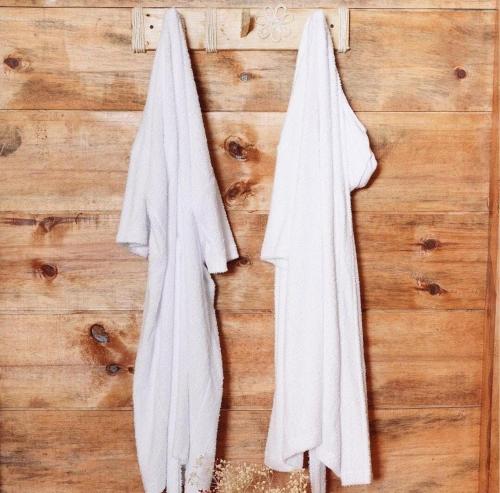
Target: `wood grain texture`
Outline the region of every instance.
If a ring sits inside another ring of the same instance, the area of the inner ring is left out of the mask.
[[[339,71],[351,102],[355,110],[412,111],[487,111],[491,109],[494,32],[494,13],[489,11],[438,11],[361,10],[352,12],[350,36],[352,49],[338,58]],[[143,55],[132,54],[130,46],[130,12],[126,9],[84,9],[2,8],[0,15],[0,37],[3,42],[0,53],[4,69],[0,76],[0,108],[21,109],[142,109],[154,53]],[[214,111],[283,111],[287,108],[296,55],[295,51],[222,51],[213,55],[197,50],[192,58],[203,109]],[[243,80],[241,73],[249,74]]]
[[[269,5],[268,0],[147,0],[143,1],[135,0],[0,0],[0,7],[85,7],[113,7],[128,8],[138,5],[145,7],[196,7],[200,8],[221,6],[234,8],[265,7]],[[494,0],[345,0],[343,3],[350,8],[403,8],[408,9],[412,8],[423,9],[493,9],[497,6]],[[311,0],[287,0],[286,4],[288,8],[311,8]],[[333,8],[339,4],[339,0],[321,0],[313,3],[315,8]]]
[[[136,461],[131,411],[131,384],[142,315],[146,263],[114,244],[131,146],[143,108],[154,53],[133,55],[130,46],[130,8],[136,0],[0,0],[0,349],[1,493],[142,492]],[[350,488],[355,493],[472,493],[485,486],[486,463],[496,458],[482,453],[489,395],[481,376],[490,374],[483,356],[490,350],[485,323],[491,316],[486,270],[491,265],[493,223],[489,214],[497,211],[490,163],[499,149],[491,145],[491,131],[496,131],[498,109],[491,101],[498,84],[493,81],[496,11],[494,0],[348,0],[351,10],[351,52],[336,55],[346,94],[367,129],[380,166],[369,187],[352,195],[360,269],[375,482],[370,486]],[[297,52],[260,45],[254,34],[234,50],[204,54],[201,24],[187,13],[193,64],[202,103],[211,155],[241,256],[218,281],[217,302],[225,371],[224,410],[221,416],[218,457],[262,463],[273,389],[273,267],[258,260],[271,194],[276,149],[290,92]],[[262,8],[264,0],[222,0],[216,7]],[[336,1],[323,5],[301,0],[289,0],[288,8],[335,7]],[[206,7],[215,1],[179,0],[179,7]],[[235,12],[218,11],[227,28],[232,30]],[[147,0],[142,6],[165,7],[172,1]],[[331,475],[329,492],[344,491]]]
[[[218,50],[297,50],[306,21],[317,7],[309,7],[303,9],[289,8],[288,12],[290,16],[288,35],[272,40],[263,37],[259,30],[259,24],[265,22],[269,17],[260,9],[247,9],[253,20],[251,24],[249,33],[244,37],[240,37],[241,19],[241,10],[232,8],[217,8],[216,38]],[[205,13],[203,9],[186,7],[177,9],[184,20],[189,48],[195,50],[205,50]],[[155,50],[159,42],[164,16],[166,9],[160,8],[145,8],[143,11],[145,27],[144,26],[145,45],[147,50]],[[335,47],[338,43],[338,17],[336,8],[330,7],[323,9]],[[354,33],[357,34],[356,23],[360,23],[367,18],[364,11],[352,10],[351,15],[351,23],[354,23]],[[435,18],[429,17],[427,27],[437,23]],[[388,24],[384,23],[382,27],[384,30]],[[415,10],[407,13],[414,15]],[[338,57],[343,56],[339,52]]]
[[[0,339],[6,342],[0,349],[0,390],[2,408],[104,409],[131,408],[131,389],[136,347],[140,330],[141,314],[137,312],[93,313],[64,314],[16,314],[15,318],[7,314],[0,316]],[[483,313],[479,311],[436,312],[432,310],[415,312],[370,310],[365,313],[365,346],[370,407],[381,408],[439,406],[478,406],[480,401],[482,348],[481,341]],[[230,409],[271,409],[274,381],[273,352],[274,348],[273,313],[218,312],[225,373],[224,407]]]
[[[35,212],[120,210],[128,165],[128,156],[141,114],[136,112],[18,111],[0,111],[0,171],[3,178],[0,182],[0,210]],[[368,188],[356,192],[353,196],[353,210],[387,212],[448,211],[452,212],[475,211],[487,212],[491,115],[487,113],[368,113],[357,113],[368,129],[372,146],[379,162],[377,171]],[[222,113],[206,113],[205,119],[210,149],[222,193],[229,210],[263,211],[269,208],[277,145],[283,122],[283,113]]]
[[[89,488],[104,493],[115,491],[137,492],[141,490],[135,459],[131,413],[127,411],[2,411],[2,488],[5,493],[14,493],[19,491],[45,493],[88,492]],[[406,491],[431,493],[457,491],[472,492],[477,478],[477,459],[479,416],[477,408],[459,409],[409,410],[378,410],[371,414],[372,450],[376,458],[374,466],[375,480],[373,486],[352,488],[355,492],[374,491],[388,493]],[[265,411],[226,411],[221,416],[218,456],[237,461],[262,462],[269,413]],[[337,481],[330,477],[330,491],[340,490]]]
[[[500,252],[499,246],[500,236],[499,226],[500,168],[500,22],[499,5],[497,1],[497,27],[495,49],[495,63],[493,77],[494,86],[493,101],[493,112],[496,117],[493,122],[491,136],[492,143],[491,147],[489,201],[490,207],[488,260],[487,265],[486,317],[485,321],[483,365],[483,381],[480,441],[479,468],[479,491],[492,492],[499,491],[500,450],[499,429],[499,366],[500,299],[499,295],[500,285],[500,264],[499,260]]]
[[[142,308],[146,273],[146,260],[134,256],[114,242],[118,219],[117,215],[71,215],[39,217],[6,214],[0,219],[0,231],[8,231],[0,264],[0,299],[3,310],[136,310]],[[483,309],[486,267],[486,216],[481,214],[447,215],[363,214],[354,218],[359,249],[358,258],[364,306],[377,309],[452,308]],[[270,264],[260,261],[260,251],[266,219],[265,215],[240,212],[231,215],[241,259],[231,262],[228,273],[216,276],[218,283],[217,307],[223,309],[241,310],[250,309],[266,310],[273,308],[273,270]],[[246,233],[239,225],[245,225]]]
[[[491,424],[489,445],[490,449],[489,454],[489,461],[487,470],[488,480],[488,493],[495,493],[499,490],[500,480],[500,406],[499,402],[500,384],[499,371],[500,359],[500,341],[499,330],[497,330],[495,335],[494,359],[492,384],[491,409]]]

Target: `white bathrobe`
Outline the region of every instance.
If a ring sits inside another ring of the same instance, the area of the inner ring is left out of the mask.
[[[377,164],[370,147],[366,130],[349,105],[341,86],[329,30],[323,13],[317,10],[307,21],[300,45],[291,98],[280,140],[270,214],[262,250],[262,258],[275,264],[275,394],[265,456],[266,465],[277,470],[290,471],[303,466],[303,452],[309,451],[309,465],[313,493],[325,492],[325,465],[333,470],[341,479],[343,485],[371,483],[371,469],[359,281],[352,221],[350,192],[366,184]]]
[[[209,274],[227,271],[227,262],[238,255],[228,223],[210,161],[200,107],[181,20],[174,8],[166,12],[160,41],[155,56],[144,113],[131,153],[128,178],[117,240],[139,255],[148,257],[149,265],[143,324],[136,361],[133,390],[134,418],[137,452],[146,493],[160,493],[166,487],[169,493],[180,493],[184,479],[186,493],[209,488],[215,454],[217,428],[222,394],[222,367],[219,340],[214,310],[214,282]]]

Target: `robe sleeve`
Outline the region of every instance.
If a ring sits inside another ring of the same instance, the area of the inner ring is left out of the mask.
[[[239,256],[227,218],[217,183],[213,172],[208,174],[208,179],[199,196],[199,200],[195,209],[195,217],[197,225],[203,259],[210,273],[222,273],[227,271],[227,263],[231,260],[235,259]]]
[[[148,139],[143,119],[140,126],[132,147],[129,164],[129,168],[119,227],[116,239],[117,243],[127,247],[133,253],[140,256],[147,257],[149,250],[149,234],[150,226],[148,217],[146,200],[147,196],[147,186],[149,171],[149,150],[147,144]]]
[[[191,116],[190,141],[192,159],[190,181],[193,194],[193,212],[199,239],[203,260],[210,273],[222,273],[227,271],[227,262],[234,259],[238,258],[238,254],[211,162],[204,125],[194,80],[191,76],[189,86],[190,96],[188,100],[188,111]]]
[[[347,147],[346,150],[346,158],[348,179],[351,191],[365,186],[378,165],[374,154],[371,149],[367,131],[350,106],[344,94],[343,96],[344,104],[344,115],[346,138]]]

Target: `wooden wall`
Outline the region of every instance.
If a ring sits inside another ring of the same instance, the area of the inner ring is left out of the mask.
[[[136,464],[131,415],[131,382],[143,300],[146,263],[114,244],[131,146],[144,101],[153,54],[131,54],[130,8],[134,0],[0,0],[0,298],[1,492],[10,493],[142,492]],[[356,193],[353,198],[363,298],[373,457],[375,480],[371,487],[353,487],[352,492],[466,493],[486,490],[488,474],[479,474],[489,458],[480,429],[487,421],[489,389],[485,362],[492,350],[487,307],[491,205],[492,122],[498,115],[492,112],[496,6],[494,0],[351,0],[351,52],[338,55],[338,64],[349,101],[367,127],[380,166],[369,187]],[[219,456],[229,459],[261,462],[273,389],[272,267],[258,260],[272,184],[276,146],[288,101],[296,51],[256,51],[192,53],[214,166],[242,257],[231,265],[230,273],[218,277],[218,308],[226,374]],[[266,0],[178,1],[177,6],[265,6]],[[335,7],[334,2],[289,0],[288,7]],[[144,6],[167,6],[171,1],[147,0]],[[331,476],[329,491],[339,491],[339,483]]]

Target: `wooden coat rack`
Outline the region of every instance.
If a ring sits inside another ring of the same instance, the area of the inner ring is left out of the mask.
[[[314,9],[286,9],[283,5],[277,7],[264,9],[216,8],[214,24],[214,12],[210,12],[211,20],[211,29],[215,30],[216,50],[297,50],[305,22]],[[143,52],[156,49],[162,26],[162,21],[165,9],[134,7],[132,11],[132,47],[134,52]],[[207,49],[207,10],[202,8],[179,8],[179,12],[184,19],[188,44],[191,49],[213,51]],[[344,6],[334,9],[324,9],[328,24],[331,31],[335,48],[339,52],[346,52],[349,48],[349,10]]]

